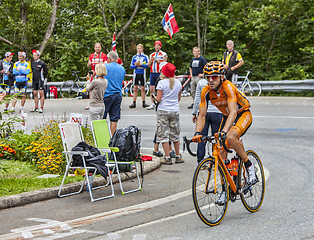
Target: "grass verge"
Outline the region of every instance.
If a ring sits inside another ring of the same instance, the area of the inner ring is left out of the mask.
[[[0,197],[7,196],[40,189],[52,187],[60,186],[63,176],[51,178],[35,178],[42,174],[34,169],[30,163],[17,161],[3,160],[2,159],[1,164],[2,171],[1,169],[0,174]],[[76,182],[83,180],[83,176],[75,176],[71,177],[66,177],[66,184]]]

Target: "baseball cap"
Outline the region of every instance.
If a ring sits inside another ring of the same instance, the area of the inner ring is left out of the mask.
[[[176,68],[172,63],[167,63],[167,64],[163,66],[161,70],[164,76],[165,75],[167,77],[173,77],[175,76],[175,72]]]
[[[5,54],[5,58],[6,57],[14,55],[14,53],[8,52],[6,52]]]
[[[22,56],[26,57],[26,53],[22,51],[18,52],[18,55],[22,55]]]
[[[155,40],[154,47],[157,43],[158,44],[162,47],[162,45],[161,41],[157,40],[156,42]]]
[[[32,53],[37,53],[39,56],[40,54],[39,50],[32,50]]]

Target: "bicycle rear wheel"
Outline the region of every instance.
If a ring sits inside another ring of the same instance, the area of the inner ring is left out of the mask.
[[[256,96],[256,97],[260,96],[261,92],[262,88],[261,90],[261,85],[257,82],[249,82],[249,83],[245,85],[243,91],[246,95],[251,96]]]
[[[243,161],[241,167],[239,170],[239,181],[241,185],[241,191],[242,193],[240,194],[242,203],[247,210],[253,213],[259,210],[262,204],[265,192],[265,179],[263,167],[259,157],[258,156],[254,151],[250,150],[249,149],[246,153],[249,159],[252,163],[254,165],[257,181],[255,184],[251,185],[247,184],[248,174],[244,165]]]
[[[71,98],[77,97],[77,92],[78,94],[79,90],[78,84],[71,80],[68,80],[63,83],[60,88],[60,95],[64,98],[70,97]]]
[[[193,202],[197,213],[201,220],[206,224],[210,226],[214,226],[219,224],[223,219],[226,213],[228,205],[229,199],[229,194],[228,187],[225,174],[222,169],[220,165],[218,165],[218,168],[216,180],[217,191],[214,193],[215,184],[214,183],[214,160],[211,158],[207,158],[202,161],[197,167],[195,171],[193,179],[192,190]],[[215,203],[218,198],[224,190],[226,202],[222,205],[219,205]]]

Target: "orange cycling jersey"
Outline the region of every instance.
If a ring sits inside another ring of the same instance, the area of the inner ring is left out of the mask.
[[[249,109],[250,105],[250,104],[244,93],[240,92],[229,80],[225,80],[224,82],[223,80],[222,86],[219,91],[220,92],[213,91],[215,90],[210,89],[209,85],[205,86],[202,90],[201,95],[201,102],[199,106],[201,108],[207,108],[208,101],[209,101],[214,105],[221,111],[223,115],[227,116],[229,115],[228,104],[230,102],[237,102],[237,112],[238,114],[244,111]]]

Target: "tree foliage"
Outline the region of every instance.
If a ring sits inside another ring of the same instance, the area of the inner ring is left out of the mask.
[[[246,69],[253,69],[255,80],[307,79],[313,77],[313,55],[314,51],[313,42],[313,5],[311,0],[296,1],[292,0],[246,0],[242,1],[228,0],[221,1],[215,0],[154,0],[148,1],[136,0],[0,0],[0,52],[2,57],[7,50],[15,53],[19,50],[26,51],[30,57],[31,49],[43,49],[42,59],[49,64],[49,81],[61,81],[71,78],[71,71],[79,70],[83,76],[88,70],[86,65],[89,54],[93,52],[94,42],[100,42],[105,53],[110,51],[113,32],[117,34],[117,50],[128,73],[131,59],[136,52],[136,45],[141,42],[145,47],[145,53],[149,54],[154,51],[153,45],[155,40],[162,40],[163,50],[167,52],[169,61],[175,64],[180,75],[188,71],[192,53],[192,47],[200,45],[203,56],[208,60],[221,60],[226,41],[231,38],[235,43],[235,48],[241,53],[246,63],[241,69],[240,74]],[[162,27],[161,21],[166,10],[171,2],[173,7],[180,31],[173,36],[172,41]],[[52,33],[45,43],[45,37],[52,21],[53,10],[57,3],[57,10],[56,20]],[[14,54],[14,60],[18,59]]]

